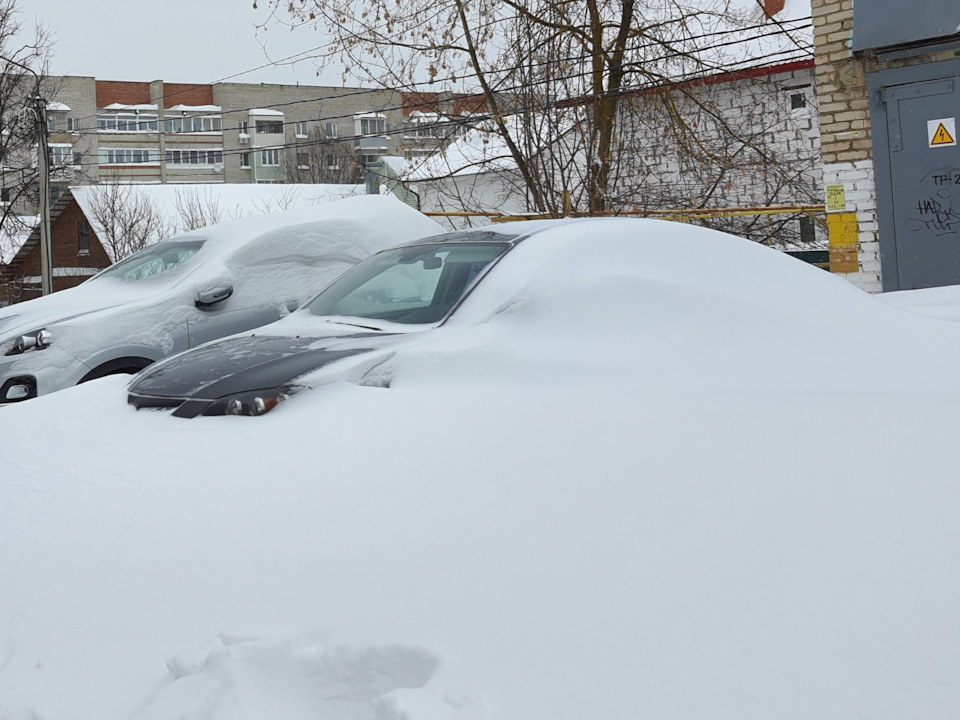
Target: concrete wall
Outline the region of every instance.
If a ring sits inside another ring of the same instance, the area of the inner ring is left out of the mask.
[[[295,156],[297,143],[303,146],[315,141],[315,130],[323,129],[326,122],[337,122],[339,138],[350,138],[355,135],[354,114],[380,112],[386,115],[389,139],[388,146],[394,152],[399,146],[398,134],[390,131],[402,125],[402,94],[394,91],[375,91],[355,88],[262,84],[220,83],[213,86],[214,104],[223,107],[223,138],[225,165],[224,178],[226,182],[253,182],[255,165],[252,156],[249,168],[241,167],[241,156],[245,153],[253,153],[257,145],[264,145],[252,134],[253,122],[248,111],[259,108],[276,110],[283,113],[283,129],[282,144],[289,147],[287,151]],[[251,130],[249,139],[242,143],[238,127],[242,121],[248,122]],[[304,137],[297,137],[297,123],[302,123]],[[268,144],[276,144],[278,138],[269,138]]]

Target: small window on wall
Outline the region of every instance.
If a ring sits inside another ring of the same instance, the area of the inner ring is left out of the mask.
[[[798,92],[799,93],[792,93],[790,96],[791,109],[795,110],[807,107],[807,102],[806,95]]]
[[[307,137],[307,122],[295,122],[295,136],[302,138]]]
[[[241,153],[240,156],[240,168],[250,168],[250,153]]]
[[[329,121],[324,123],[324,132],[328,138],[338,138],[338,123]]]
[[[78,251],[79,255],[89,255],[89,225],[85,220],[77,221],[77,229]]]
[[[808,244],[813,244],[816,239],[815,227],[813,219],[807,216],[803,216],[799,218],[799,233],[801,243]]]
[[[300,169],[309,169],[309,153],[297,153],[297,167]]]
[[[0,190],[0,203],[6,204],[10,203],[11,193],[11,188],[5,187]]]

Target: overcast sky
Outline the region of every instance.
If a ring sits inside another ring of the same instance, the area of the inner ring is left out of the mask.
[[[16,0],[26,24],[35,20],[52,27],[57,38],[51,69],[52,74],[92,76],[102,80],[163,81],[181,83],[211,83],[227,79],[237,82],[256,82],[317,85],[343,85],[339,72],[331,71],[318,78],[313,63],[304,60],[292,66],[271,65],[271,61],[286,58],[323,44],[323,36],[314,30],[302,29],[292,32],[274,23],[265,31],[257,32],[257,25],[268,21],[267,0],[260,0],[260,9],[253,9],[253,0],[166,0],[161,3],[147,3],[137,0],[125,4],[107,5],[90,0]],[[809,0],[786,0],[785,17],[809,16]],[[756,9],[757,0],[737,0],[739,6]],[[266,56],[260,42],[266,45]]]
[[[51,69],[53,74],[91,76],[104,80],[118,80],[210,83],[228,78],[236,82],[254,82],[341,85],[338,73],[318,79],[311,63],[302,62],[293,67],[260,67],[270,63],[258,40],[264,40],[271,59],[283,58],[321,44],[323,38],[313,30],[290,32],[276,26],[258,35],[254,26],[267,20],[266,0],[261,1],[259,10],[253,10],[252,0],[166,0],[161,3],[143,3],[105,4],[87,0],[18,0],[18,7],[27,26],[35,19],[53,29],[57,38]]]

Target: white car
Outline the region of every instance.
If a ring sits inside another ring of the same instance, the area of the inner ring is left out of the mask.
[[[273,322],[286,314],[353,265],[384,248],[442,232],[442,226],[392,197],[362,196],[291,212],[250,217],[209,227],[165,240],[121,261],[74,288],[0,310],[0,404],[22,401],[110,374],[133,373],[166,356],[218,338]]]

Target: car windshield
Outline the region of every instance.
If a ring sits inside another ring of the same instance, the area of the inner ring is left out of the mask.
[[[412,246],[381,252],[355,266],[303,306],[317,316],[347,316],[412,324],[440,322],[465,293],[485,267],[505,252],[509,246],[501,243],[452,244],[445,243]]]
[[[182,266],[196,254],[204,243],[202,237],[188,240],[173,240],[161,242],[140,251],[120,261],[97,275],[96,279],[107,277],[128,281],[136,281],[156,276]]]

